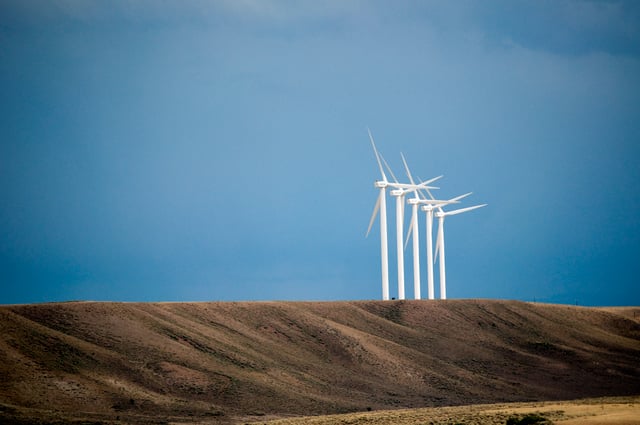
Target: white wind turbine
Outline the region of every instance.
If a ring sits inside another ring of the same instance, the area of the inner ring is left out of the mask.
[[[432,201],[434,199],[426,199],[419,202],[423,204],[422,209],[426,214],[426,238],[427,260],[428,292],[428,299],[432,300],[435,299],[433,260],[433,238],[432,234],[433,224],[434,210],[440,207]],[[451,199],[447,201],[447,204],[458,203],[460,199],[470,195],[472,193],[468,193]],[[433,197],[429,191],[429,195],[433,198]]]
[[[413,184],[389,183],[383,169],[381,156],[377,150],[374,140],[369,129],[368,130],[369,136],[381,174],[382,180],[375,181],[374,186],[381,190],[374,208],[367,231],[366,236],[369,234],[378,211],[380,212],[380,226],[381,248],[381,264],[382,286],[382,292],[383,300],[389,300],[388,257],[387,230],[386,199],[386,189],[388,186],[400,189],[405,189],[414,190],[417,188],[429,188],[426,183],[417,185]]]
[[[382,181],[375,181],[374,186],[381,190],[374,208],[367,231],[366,238],[369,234],[377,213],[380,211],[380,229],[381,251],[381,264],[382,286],[382,296],[383,300],[389,300],[388,263],[387,228],[386,203],[386,189],[388,182],[381,163],[379,155],[370,131],[368,128],[369,137],[380,169]]]
[[[446,299],[446,282],[445,259],[444,232],[444,221],[445,217],[455,215],[477,209],[485,206],[488,204],[482,204],[478,205],[445,212],[441,208],[436,212],[436,216],[439,220],[438,232],[436,246],[436,259],[439,253],[440,256],[439,260],[440,289],[440,299]]]

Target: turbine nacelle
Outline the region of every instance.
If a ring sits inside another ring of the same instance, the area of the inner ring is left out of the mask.
[[[374,187],[382,189],[383,188],[385,188],[390,185],[389,184],[387,181],[375,181],[374,186]]]

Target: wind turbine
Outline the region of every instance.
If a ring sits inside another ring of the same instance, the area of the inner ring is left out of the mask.
[[[381,265],[382,287],[382,296],[383,300],[389,300],[388,261],[387,230],[386,201],[386,189],[388,182],[381,163],[379,155],[374,142],[373,138],[369,129],[367,129],[369,136],[381,174],[382,180],[375,180],[374,187],[379,188],[380,192],[373,211],[367,231],[366,236],[367,238],[370,231],[378,211],[380,211],[380,229],[381,251]]]
[[[441,208],[436,212],[436,216],[439,220],[438,232],[436,246],[436,259],[438,255],[438,250],[440,256],[439,261],[440,291],[440,299],[446,299],[446,283],[445,260],[444,231],[444,221],[445,217],[459,214],[480,208],[485,206],[488,204],[482,204],[478,205],[445,212]]]
[[[441,207],[438,204],[434,203],[434,199],[425,199],[419,202],[423,204],[422,209],[426,214],[426,238],[427,260],[428,292],[428,299],[432,300],[435,299],[433,262],[433,238],[432,234],[433,224],[434,210]],[[469,193],[453,198],[447,201],[446,204],[458,203],[460,199],[470,195],[471,191]],[[431,198],[433,198],[430,192],[427,191]]]

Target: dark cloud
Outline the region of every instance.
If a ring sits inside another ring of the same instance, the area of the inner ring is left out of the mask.
[[[635,1],[568,1],[512,2],[498,2],[492,7],[485,7],[479,4],[474,7],[474,17],[480,25],[480,29],[497,42],[508,45],[512,43],[527,48],[548,51],[559,54],[573,54],[578,55],[602,52],[612,54],[638,56],[640,52],[640,6]]]
[[[403,3],[389,8],[383,3],[338,2],[323,7],[274,2],[166,2],[51,2],[39,8],[28,2],[2,3],[0,87],[4,96],[0,111],[0,281],[13,283],[0,291],[0,302],[21,302],[75,298],[157,300],[162,299],[379,298],[379,244],[377,233],[363,239],[377,191],[372,186],[377,170],[365,129],[370,127],[397,176],[401,176],[400,150],[422,178],[445,173],[440,185],[443,198],[474,190],[474,203],[489,202],[489,207],[451,221],[448,233],[451,297],[484,296],[574,302],[573,290],[585,291],[585,303],[622,303],[639,298],[635,286],[638,225],[637,113],[640,67],[635,55],[634,11],[629,3],[493,3]],[[603,276],[594,263],[609,271],[616,296],[598,298]]]

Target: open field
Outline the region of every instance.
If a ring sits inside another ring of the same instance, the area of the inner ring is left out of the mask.
[[[259,422],[258,423],[272,425],[332,425],[343,424],[376,425],[416,425],[421,424],[444,425],[456,424],[473,425],[504,425],[509,418],[520,419],[527,415],[534,415],[558,425],[625,425],[640,424],[640,397],[604,397],[606,398],[587,399],[571,401],[493,404],[401,410],[334,415],[319,417],[301,417]]]
[[[406,409],[513,402],[565,400],[609,396],[635,396],[640,394],[640,308],[596,308],[489,300],[449,300],[443,301],[274,302],[238,303],[107,303],[85,302],[0,306],[0,423],[44,423],[81,421],[99,423],[167,423],[171,422],[238,423],[297,416],[390,411],[401,413]]]

